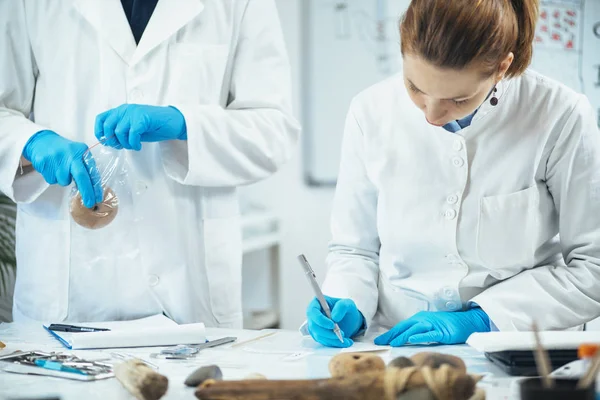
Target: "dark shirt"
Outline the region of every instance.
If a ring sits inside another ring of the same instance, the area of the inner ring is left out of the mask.
[[[138,44],[147,25],[158,2],[158,0],[121,0],[122,5],[137,45]]]

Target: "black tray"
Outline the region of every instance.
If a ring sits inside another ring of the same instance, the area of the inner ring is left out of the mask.
[[[489,360],[511,376],[536,376],[538,375],[533,351],[503,351],[499,352],[484,353]],[[569,363],[578,359],[578,352],[575,348],[574,350],[548,350],[552,371]]]

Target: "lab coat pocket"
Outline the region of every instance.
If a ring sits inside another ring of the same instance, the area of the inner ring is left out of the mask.
[[[169,57],[170,83],[167,89],[167,100],[173,103],[204,104],[223,104],[226,100],[226,93],[223,87],[229,49],[227,45],[203,45],[187,43],[176,43],[169,46]]]
[[[485,267],[497,269],[506,268],[527,268],[533,266],[535,244],[539,215],[538,211],[540,199],[537,186],[533,186],[527,189],[518,192],[502,195],[483,197],[480,202],[477,241],[476,245],[479,258]]]
[[[204,218],[205,266],[207,273],[211,310],[220,327],[230,327],[241,328],[242,323],[241,282],[242,277],[241,264],[241,232],[239,216],[221,218]]]
[[[388,329],[400,322],[408,318],[420,311],[427,311],[431,308],[428,299],[423,295],[414,291],[395,284],[384,274],[380,273],[379,284],[379,294],[377,318],[376,319],[377,324]]]
[[[14,295],[14,303],[17,313],[34,320],[57,322],[63,321],[67,317],[69,289],[69,243],[67,239],[69,234],[69,221],[64,219],[48,219],[23,211],[23,207],[19,207],[16,226],[16,252],[18,268],[17,278]]]

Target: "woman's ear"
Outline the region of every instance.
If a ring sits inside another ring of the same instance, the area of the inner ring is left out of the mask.
[[[501,63],[497,76],[497,82],[501,81],[512,64],[514,60],[514,55],[511,51]]]

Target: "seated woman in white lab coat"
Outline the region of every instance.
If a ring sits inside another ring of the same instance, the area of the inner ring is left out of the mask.
[[[353,338],[372,325],[389,329],[375,340],[376,344],[398,346],[422,343],[463,343],[473,332],[529,330],[535,318],[541,330],[576,329],[600,315],[600,135],[589,99],[552,80],[527,69],[531,59],[540,0],[413,0],[401,22],[401,46],[404,63],[403,72],[362,92],[352,101],[346,122],[340,171],[332,213],[332,239],[323,289],[332,310],[331,320],[325,316],[316,300],[307,309],[309,332],[316,341],[329,346],[350,347]],[[335,321],[345,336],[342,344],[333,331]]]

